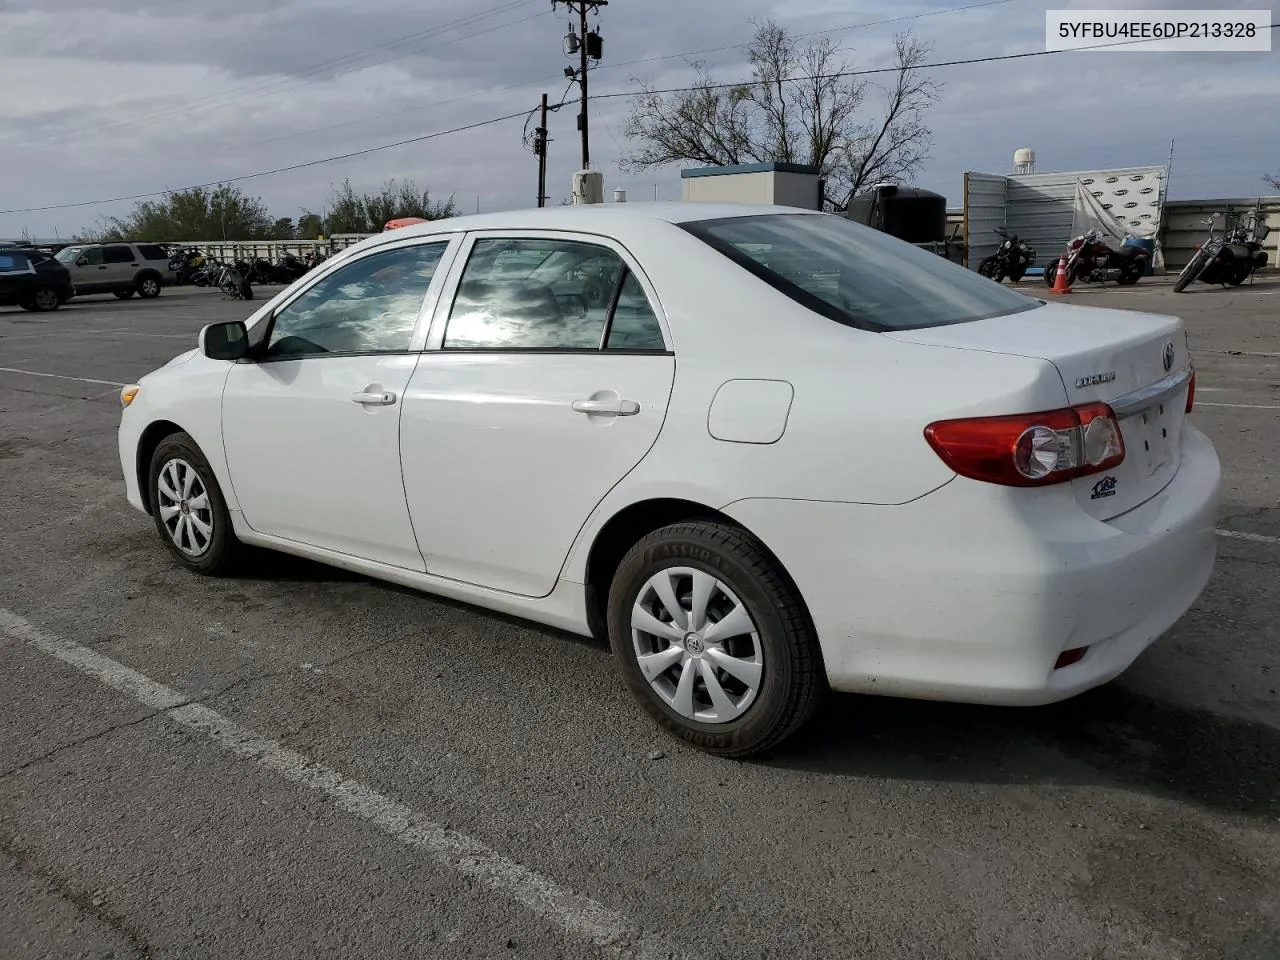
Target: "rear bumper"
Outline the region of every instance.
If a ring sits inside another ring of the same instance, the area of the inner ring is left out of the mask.
[[[1036,705],[1062,700],[1115,678],[1188,610],[1206,586],[1215,562],[1215,526],[1220,473],[1218,457],[1208,439],[1189,425],[1185,426],[1181,468],[1166,488],[1146,503],[1108,522],[1091,519],[1079,509],[1066,485],[1026,493],[958,479],[913,503],[894,507],[774,500],[743,500],[725,510],[767,542],[795,580],[815,622],[831,687],[842,691],[1009,705]],[[1087,647],[1079,663],[1055,670],[1061,652]]]

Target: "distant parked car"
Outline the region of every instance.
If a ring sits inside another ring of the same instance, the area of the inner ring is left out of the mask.
[[[13,247],[0,248],[0,306],[20,306],[26,310],[42,312],[54,310],[74,296],[75,292],[69,271],[49,254],[38,251]]]
[[[77,245],[64,248],[56,256],[57,261],[69,270],[77,295],[113,293],[118,299],[127,299],[136,294],[144,299],[158,297],[163,286],[172,286],[176,281],[176,276],[170,265],[170,254],[164,247],[154,244],[117,243],[113,244]]]

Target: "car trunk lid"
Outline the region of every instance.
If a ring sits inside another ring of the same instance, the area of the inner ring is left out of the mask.
[[[1054,365],[1062,379],[1068,406],[1103,401],[1115,408],[1126,449],[1125,460],[1112,470],[1071,481],[1078,502],[1089,515],[1105,520],[1124,513],[1157,495],[1176,474],[1180,461],[1180,441],[1186,405],[1189,358],[1182,322],[1178,318],[1130,311],[1049,303],[1032,311],[944,326],[888,332],[884,335],[908,342],[1046,360]]]

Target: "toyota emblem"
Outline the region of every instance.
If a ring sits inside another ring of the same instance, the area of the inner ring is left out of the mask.
[[[1175,355],[1175,349],[1172,342],[1167,342],[1163,348],[1162,357],[1163,369],[1167,372],[1171,370],[1174,363]]]

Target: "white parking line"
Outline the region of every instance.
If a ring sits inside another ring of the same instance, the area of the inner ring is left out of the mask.
[[[397,840],[429,855],[439,863],[470,877],[491,890],[515,900],[535,914],[591,944],[610,957],[662,958],[682,956],[656,937],[645,935],[624,917],[593,900],[565,888],[467,836],[438,825],[411,808],[232,721],[182,694],[89,648],[46,633],[10,611],[0,608],[0,631],[159,711],[168,719],[202,735],[237,758],[253,762],[282,776],[285,780],[314,791]]]
[[[1214,532],[1219,536],[1226,538],[1243,540],[1253,542],[1257,542],[1275,545],[1280,545],[1280,537],[1263,535],[1237,531],[1232,531],[1219,529]]]
[[[1195,406],[1236,408],[1249,409],[1280,409],[1280,405],[1248,404],[1220,403],[1206,402],[1197,402]]]
[[[26,375],[31,376],[105,385],[119,387],[124,387],[125,383],[88,378],[65,376],[6,367],[0,367],[0,372]]]

